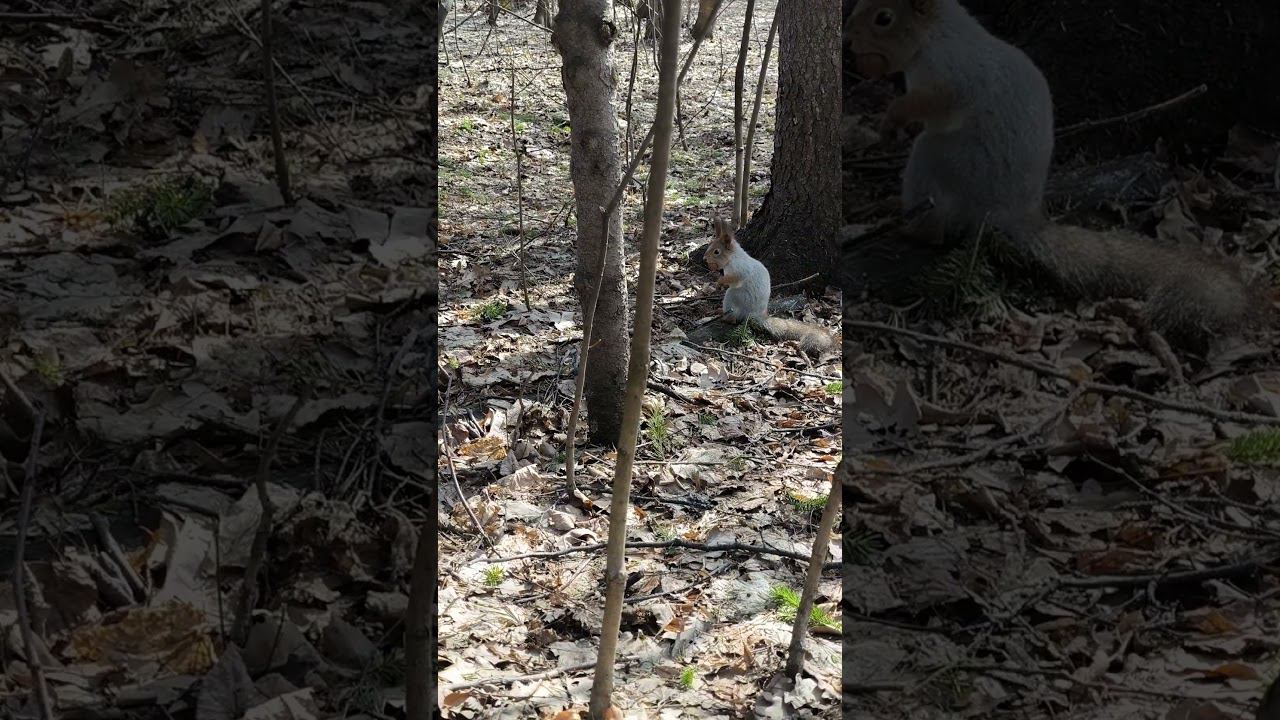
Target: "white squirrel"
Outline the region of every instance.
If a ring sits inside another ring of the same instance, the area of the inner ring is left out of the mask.
[[[1130,297],[1147,301],[1146,320],[1176,343],[1206,346],[1215,336],[1241,330],[1266,304],[1232,264],[1190,248],[1166,245],[1126,231],[1101,232],[1050,222],[1043,211],[1043,195],[1054,143],[1052,96],[1045,77],[1025,53],[992,35],[955,0],[860,0],[843,27],[860,73],[870,79],[902,71],[908,91],[889,105],[882,128],[889,132],[917,121],[924,126],[912,148],[903,179],[903,204],[910,209],[930,197],[936,204],[908,229],[908,235],[931,243],[970,234],[988,223],[1009,236],[1012,246],[1069,292],[1081,298]]]
[[[703,255],[705,263],[714,271],[723,271],[716,283],[727,288],[722,305],[724,316],[730,322],[739,323],[751,320],[776,340],[797,340],[804,352],[819,353],[830,349],[835,345],[830,335],[820,327],[794,320],[772,317],[767,312],[771,289],[769,272],[763,264],[748,254],[735,239],[733,228],[728,222],[716,216],[714,220],[716,235]]]

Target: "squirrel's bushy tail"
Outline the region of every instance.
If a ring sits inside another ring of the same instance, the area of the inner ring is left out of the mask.
[[[1080,227],[1046,224],[1024,234],[1017,246],[1028,251],[1030,260],[1048,272],[1066,291],[1084,299],[1127,297],[1147,301],[1147,321],[1172,343],[1204,350],[1215,336],[1226,336],[1241,330],[1262,311],[1266,301],[1229,263],[1192,248],[1161,245],[1135,234],[1121,231],[1099,232]]]
[[[795,340],[799,342],[801,349],[807,353],[816,354],[827,351],[834,347],[834,342],[830,334],[823,329],[814,325],[794,320],[769,316],[765,318],[762,324],[765,331],[777,340]]]

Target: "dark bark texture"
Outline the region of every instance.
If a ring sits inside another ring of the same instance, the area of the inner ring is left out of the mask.
[[[780,19],[778,31],[778,86],[775,139],[770,189],[762,205],[738,236],[746,250],[768,267],[774,284],[796,281],[818,273],[822,282],[834,283],[837,257],[836,236],[841,215],[839,134],[841,103],[840,6],[828,0],[785,0],[788,5]]]
[[[614,100],[615,80],[611,48],[615,29],[606,19],[610,6],[608,0],[562,0],[553,24],[552,41],[563,57],[562,76],[571,128],[570,164],[578,226],[575,289],[585,315],[589,304],[601,257],[608,240],[603,280],[593,322],[592,343],[584,393],[591,440],[602,444],[616,442],[622,418],[622,405],[628,356],[627,295],[621,239],[622,227],[620,214],[616,211],[606,220],[601,216],[622,176]]]

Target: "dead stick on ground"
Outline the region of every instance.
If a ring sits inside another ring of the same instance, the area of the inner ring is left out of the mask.
[[[274,59],[272,39],[272,13],[271,0],[262,0],[261,9],[262,14],[261,51],[263,56],[264,96],[269,118],[277,184],[284,203],[291,206],[294,202],[291,187],[288,163],[285,155],[274,74]]]
[[[668,549],[679,548],[707,552],[743,552],[781,557],[808,563],[811,557],[802,553],[761,546],[739,543],[722,543],[712,544],[698,543],[681,539],[674,539],[666,541],[635,541],[626,543],[626,549]],[[579,546],[551,551],[540,551],[511,556],[481,559],[484,563],[501,563],[530,558],[551,558],[586,552],[592,552],[607,548],[607,543],[597,543],[591,545]],[[840,569],[840,563],[829,563],[824,565],[823,570]]]
[[[1199,404],[1164,399],[1126,387],[1081,380],[1066,371],[1004,351],[987,348],[970,343],[896,327],[882,323],[862,321],[844,320],[843,327],[875,333],[891,334],[909,338],[920,342],[962,351],[989,358],[1067,382],[1088,393],[1127,398],[1155,407],[1189,413],[1232,423],[1280,426],[1280,418],[1244,412],[1220,410]]]
[[[1198,97],[1208,92],[1207,84],[1202,84],[1175,97],[1138,110],[1114,117],[1096,120],[1089,120],[1064,127],[1058,130],[1056,134],[1059,138],[1082,132],[1118,124],[1131,122],[1141,119],[1158,112],[1164,111],[1190,100]]]
[[[37,411],[25,394],[16,384],[6,371],[0,368],[0,380],[7,390],[22,407],[27,414],[29,418],[35,419],[37,415]]]
[[[276,426],[263,451],[256,479],[256,484],[261,510],[261,515],[251,548],[241,589],[239,605],[232,625],[232,639],[239,645],[243,646],[247,638],[253,610],[257,602],[257,579],[265,560],[267,544],[272,530],[273,508],[267,485],[270,474],[270,467],[282,438],[292,424],[295,417],[308,398],[310,392],[302,392],[289,410]]]
[[[126,33],[127,29],[123,26],[115,23],[83,15],[64,13],[26,13],[6,12],[0,14],[0,23],[15,25],[21,23],[40,23],[58,26],[70,27],[117,35]]]
[[[460,501],[481,538],[486,542],[492,552],[497,552],[494,543],[488,536],[479,520],[470,506],[468,499],[462,490],[452,458],[451,437],[449,429],[445,427],[444,438],[446,463],[450,470],[453,485]],[[451,395],[451,386],[452,376],[447,376],[444,408],[441,417],[448,418]]]
[[[53,720],[54,716],[49,690],[44,675],[44,670],[35,646],[26,595],[25,542],[29,526],[35,487],[38,455],[44,423],[44,413],[36,409],[28,454],[25,465],[25,476],[17,525],[17,537],[15,542],[13,592],[27,662],[33,678],[35,700],[43,720]]]
[[[646,384],[647,389],[664,394],[676,400],[686,404],[691,404],[692,400],[675,389],[652,380],[648,380]]]
[[[820,273],[815,273],[804,278],[789,282],[776,285],[772,288],[774,291],[785,288],[806,283],[811,281],[820,277]]]
[[[931,196],[910,209],[901,216],[890,220],[861,234],[854,236],[845,235],[841,239],[841,245],[843,249],[847,249],[854,245],[884,236],[906,226],[921,215],[935,207],[935,202]]]
[[[525,675],[506,676],[443,686],[441,689],[446,692],[451,692],[465,689],[495,685],[508,685],[535,680],[549,679],[574,672],[591,669],[595,663],[587,662]],[[617,664],[625,666],[635,662],[635,658],[620,658]]]
[[[90,519],[108,556],[120,571],[133,592],[134,600],[140,602],[146,599],[146,588],[138,574],[130,563],[119,545],[112,535],[106,518],[98,513],[90,513]]]
[[[1145,588],[1151,585],[1161,585],[1175,583],[1191,583],[1250,574],[1280,558],[1280,550],[1272,552],[1254,559],[1217,567],[1176,572],[1138,575],[1122,575],[1064,578],[1058,582],[1059,586],[1080,589],[1105,588]]]
[[[385,413],[395,381],[397,375],[409,350],[415,346],[421,330],[420,328],[411,331],[404,340],[394,356],[387,372],[387,376],[377,410],[373,433],[374,442],[381,442],[381,433],[385,420]]]
[[[1055,409],[1024,431],[995,440],[976,450],[961,456],[933,461],[928,461],[901,468],[860,467],[856,473],[864,475],[885,475],[909,477],[932,471],[961,467],[976,463],[986,458],[1000,448],[1024,442],[1037,434],[1047,432],[1070,408],[1085,391],[1077,388]]]

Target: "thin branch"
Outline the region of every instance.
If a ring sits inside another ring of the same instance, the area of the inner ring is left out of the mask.
[[[264,448],[256,479],[256,486],[261,509],[261,514],[246,566],[241,588],[239,605],[232,625],[232,639],[242,647],[247,638],[253,610],[257,603],[257,578],[265,561],[266,551],[272,528],[274,508],[269,495],[268,486],[271,464],[278,450],[280,441],[309,396],[309,392],[303,392],[298,396],[290,409],[279,422]]]
[[[6,371],[0,368],[0,381],[17,402],[21,405],[28,417],[34,420],[38,414],[36,409],[26,395],[16,384]]]
[[[129,562],[122,549],[112,535],[106,518],[98,513],[90,513],[90,519],[108,556],[117,567],[130,587],[135,603],[146,599],[146,590],[139,575]]]
[[[470,506],[469,501],[461,487],[453,460],[453,453],[450,441],[451,437],[449,429],[444,428],[444,455],[451,474],[453,485],[461,503],[471,520],[477,532],[488,546],[491,552],[497,552],[496,547],[493,542],[488,536],[478,518]],[[448,418],[449,410],[451,395],[452,376],[447,376],[444,408],[441,417]]]
[[[0,16],[0,24],[12,25],[42,23],[51,25],[69,27],[88,30],[116,35],[124,34],[128,31],[125,27],[115,23],[81,14],[61,13],[32,13],[2,12]]]
[[[1195,570],[1137,575],[1107,575],[1087,577],[1061,578],[1058,582],[1059,586],[1080,589],[1109,588],[1145,588],[1152,586],[1201,582],[1208,580],[1250,575],[1280,559],[1280,551],[1274,550],[1256,558],[1227,565]]]
[[[13,591],[26,658],[33,680],[35,700],[43,720],[54,720],[52,702],[41,661],[37,654],[27,602],[26,589],[25,543],[29,526],[35,487],[38,457],[45,419],[43,412],[36,410],[25,468],[25,477],[17,525],[17,537],[15,542]]]
[[[1032,371],[1038,374],[1067,382],[1089,393],[1127,398],[1158,408],[1178,411],[1232,423],[1280,426],[1280,417],[1243,412],[1221,410],[1200,404],[1164,399],[1127,387],[1082,380],[1065,370],[1003,351],[875,322],[844,320],[843,327],[867,332],[891,334],[909,338],[916,341],[987,357],[1011,365]]]
[[[761,555],[770,555],[808,563],[812,557],[802,553],[743,543],[719,543],[713,544],[699,543],[682,539],[674,539],[665,541],[635,541],[626,543],[626,549],[651,549],[656,548],[667,549],[680,548],[703,552],[742,552]],[[596,543],[589,545],[579,546],[551,551],[538,551],[511,556],[483,559],[488,563],[502,563],[529,558],[554,558],[580,553],[607,549],[607,543]],[[824,571],[841,568],[841,563],[828,563],[823,566]]]
[[[451,692],[471,688],[498,685],[510,685],[522,682],[554,678],[571,673],[590,669],[594,666],[594,662],[587,662],[524,675],[513,675],[447,685],[440,688],[446,692]],[[618,664],[624,666],[637,662],[637,658],[619,658]]]
[[[294,204],[287,159],[285,154],[274,74],[274,62],[271,0],[262,0],[261,9],[262,15],[261,50],[263,58],[264,90],[264,97],[268,113],[275,166],[276,180],[284,203],[290,206]]]
[[[1060,138],[1079,133],[1119,124],[1131,123],[1156,113],[1164,111],[1198,97],[1208,92],[1207,84],[1202,84],[1177,96],[1141,109],[1110,118],[1084,121],[1061,128],[1057,131],[1056,136]]]
[[[772,49],[776,35],[783,3],[779,2],[776,8],[763,53],[750,122],[748,126],[743,159],[743,168],[741,180],[741,195],[743,199],[741,215],[738,221],[740,226],[746,225],[749,202],[750,173],[753,152],[755,131],[757,126],[767,72]]]
[[[522,179],[522,154],[516,128],[515,114],[516,106],[516,70],[514,52],[512,47],[510,54],[511,63],[510,84],[510,126],[512,138],[512,148],[515,156],[519,246],[519,281],[527,312],[532,309],[530,301],[526,261],[527,240],[524,225]]]

